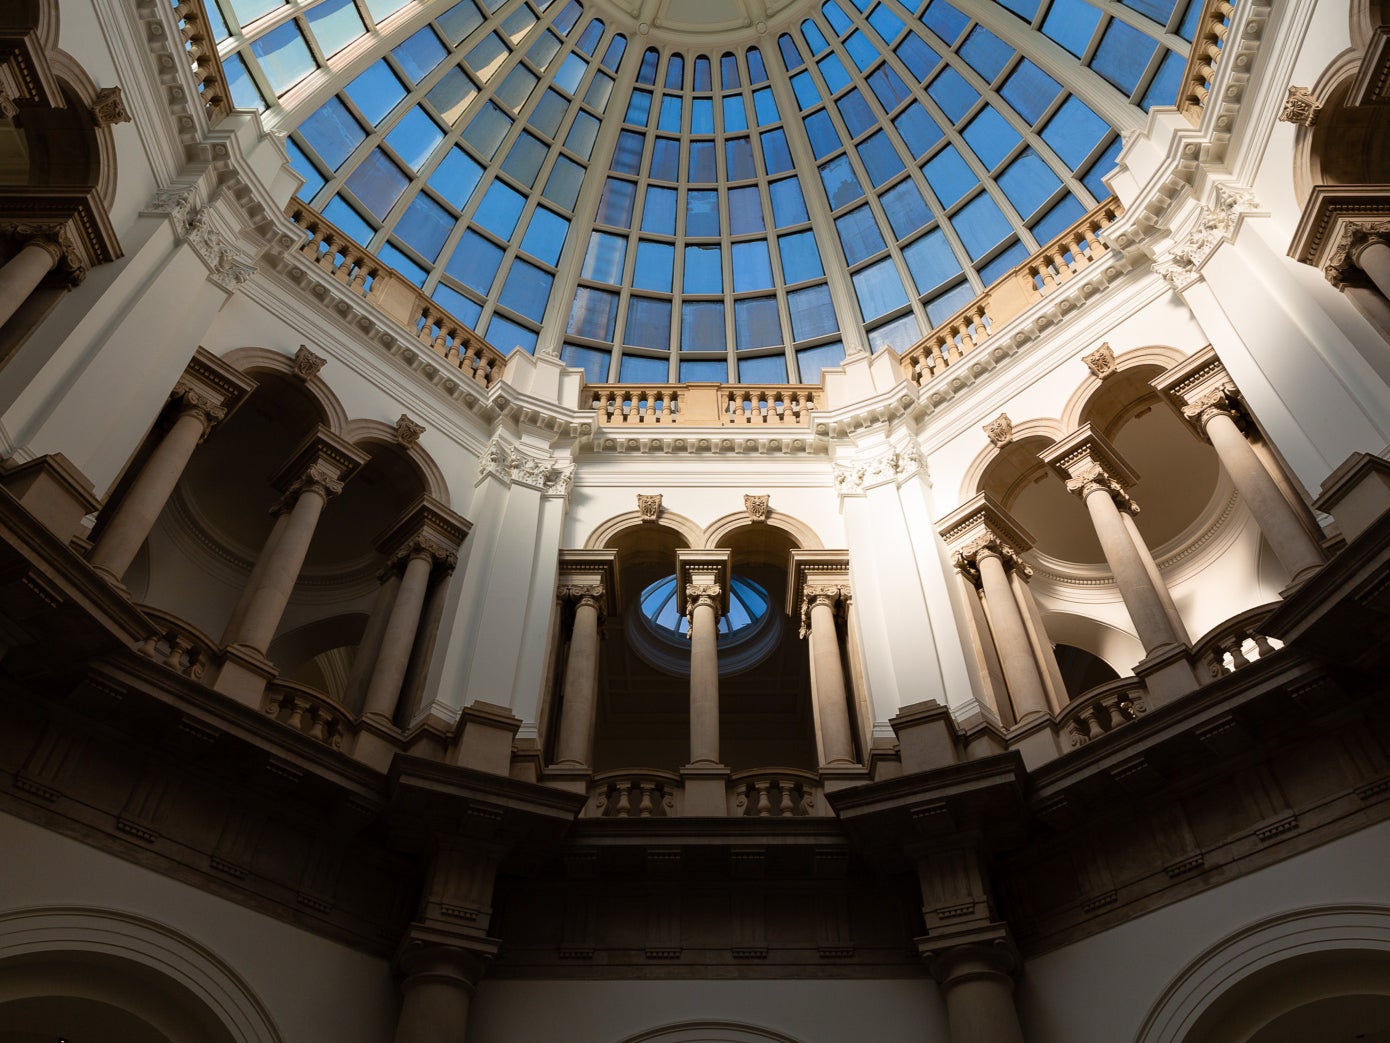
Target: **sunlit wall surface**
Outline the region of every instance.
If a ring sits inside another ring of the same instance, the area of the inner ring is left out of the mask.
[[[1114,165],[1121,129],[1140,126],[1145,110],[1174,101],[1201,0],[932,0],[912,8],[892,0],[828,0],[727,49],[649,43],[618,19],[574,0],[466,0],[453,6],[409,0],[207,0],[236,104],[261,109],[272,126],[288,131],[292,165],[307,179],[299,195],[500,349],[555,350],[594,381],[811,381],[853,349],[906,348],[1108,195],[1101,179]]]

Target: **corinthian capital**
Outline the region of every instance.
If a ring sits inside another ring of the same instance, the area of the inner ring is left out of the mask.
[[[215,398],[204,391],[189,384],[180,382],[171,393],[170,400],[178,417],[193,416],[200,420],[203,430],[199,438],[200,443],[206,438],[213,428],[227,416],[228,410],[221,403],[220,398]]]
[[[1136,502],[1128,496],[1126,486],[1098,464],[1093,463],[1076,471],[1075,476],[1066,480],[1066,489],[1084,500],[1095,491],[1103,491],[1108,494],[1120,510],[1137,516],[1140,509]]]
[[[807,583],[801,590],[800,623],[800,637],[804,638],[810,633],[812,609],[818,606],[827,606],[834,610],[840,605],[847,604],[851,593],[850,588],[847,584],[831,583]]]
[[[1239,426],[1243,427],[1246,420],[1237,390],[1232,384],[1210,390],[1182,408],[1182,414],[1207,441],[1206,430],[1209,421],[1218,416],[1225,416],[1230,418]]]
[[[722,585],[715,583],[688,583],[685,588],[686,598],[686,614],[692,625],[692,629],[688,632],[688,636],[693,635],[693,624],[695,611],[698,607],[707,606],[712,608],[717,619],[720,614],[723,590]]]

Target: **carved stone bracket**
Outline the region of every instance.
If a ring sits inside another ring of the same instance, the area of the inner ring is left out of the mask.
[[[398,445],[405,449],[411,449],[418,445],[421,437],[427,428],[402,413],[395,426],[395,437]]]
[[[301,344],[293,359],[293,373],[299,379],[306,382],[316,376],[326,363],[328,359],[315,353],[306,344]]]
[[[570,550],[561,552],[559,560],[559,574],[556,591],[558,601],[578,603],[591,599],[596,605],[600,620],[616,611],[618,603],[616,552],[609,550]]]
[[[1007,414],[1002,412],[999,416],[985,425],[981,428],[996,448],[1003,448],[1013,441],[1013,422]]]
[[[753,495],[745,494],[743,498],[745,509],[750,520],[755,523],[763,523],[768,520],[770,495]]]
[[[1311,128],[1315,123],[1321,106],[1309,88],[1290,85],[1283,109],[1278,117],[1280,121]]]
[[[1083,356],[1082,360],[1094,376],[1100,380],[1104,380],[1116,372],[1115,359],[1115,354],[1108,343],[1103,343],[1095,351]]]
[[[662,494],[637,494],[637,505],[640,518],[642,522],[654,522],[658,521],[662,508]]]
[[[132,121],[132,117],[124,104],[121,87],[117,86],[98,89],[91,110],[94,123],[98,128]]]

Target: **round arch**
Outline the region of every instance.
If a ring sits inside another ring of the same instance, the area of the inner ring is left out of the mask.
[[[1110,624],[1080,614],[1042,610],[1043,627],[1051,641],[1080,649],[1101,659],[1122,677],[1132,675],[1134,665],[1145,657],[1144,647],[1135,635]]]
[[[1390,999],[1390,907],[1348,904],[1296,910],[1257,922],[1215,944],[1189,963],[1172,981],[1154,1005],[1136,1037],[1136,1043],[1213,1043],[1221,1039],[1249,1039],[1254,1031],[1311,1004],[1341,996],[1370,994]]]
[[[759,524],[783,530],[789,535],[796,546],[801,549],[823,549],[823,543],[811,527],[798,519],[778,511],[769,511],[765,522],[757,523],[751,522],[747,512],[733,512],[714,520],[705,528],[701,547],[714,548],[720,546],[721,542],[734,532],[744,527]]]
[[[1034,418],[1014,424],[1010,443],[1003,447],[990,443],[981,450],[966,469],[960,489],[959,500],[963,503],[986,489],[992,467],[1008,449],[1016,443],[1044,439],[1048,445],[1061,439],[1067,432],[1061,421],[1051,418]]]
[[[766,1028],[739,1023],[718,1021],[692,1021],[664,1026],[627,1037],[620,1043],[801,1043],[795,1038]]]
[[[62,84],[70,107],[87,118],[80,119],[82,133],[92,145],[89,178],[103,205],[108,209],[115,204],[117,185],[117,156],[114,132],[110,125],[96,125],[88,114],[96,103],[98,87],[82,64],[62,50],[49,50],[48,57],[50,68]],[[35,135],[41,139],[46,150],[58,152],[60,156],[68,155],[65,165],[71,160],[64,142],[48,140],[49,134]]]
[[[659,524],[676,532],[691,549],[700,549],[704,547],[704,533],[700,526],[683,515],[663,509],[656,522],[644,520],[640,512],[632,511],[614,516],[596,526],[584,543],[584,549],[607,549],[614,539],[626,531],[646,525]]]
[[[89,972],[94,966],[109,971],[124,1009],[144,1004],[147,1009],[130,1012],[145,1021],[160,1017],[160,1003],[191,1005],[191,1021],[202,1026],[208,1043],[284,1043],[272,1017],[242,978],[210,951],[169,926],[128,913],[90,907],[68,906],[25,909],[0,915],[0,968],[29,967],[29,984],[40,987],[50,980],[58,995],[82,996],[97,984]],[[87,968],[88,974],[71,974],[73,966]],[[139,989],[123,987],[138,982]]]
[[[1143,367],[1156,367],[1159,372],[1170,368],[1185,359],[1187,355],[1178,348],[1161,345],[1152,345],[1131,350],[1116,356],[1113,372],[1104,380],[1091,373],[1081,382],[1069,398],[1061,413],[1061,422],[1064,432],[1074,431],[1083,423],[1097,396],[1108,391],[1117,377],[1121,377],[1125,371]]]
[[[267,372],[295,376],[293,357],[270,349],[255,347],[242,347],[226,352],[221,356],[224,361],[249,375],[259,372]],[[322,377],[316,374],[306,379],[297,377],[320,408],[324,425],[336,434],[345,434],[349,421],[346,411],[336,395]]]
[[[447,505],[451,503],[447,484],[442,471],[431,455],[417,443],[408,447],[401,445],[396,436],[396,427],[385,422],[369,419],[355,419],[346,423],[342,433],[348,441],[362,448],[369,448],[373,444],[391,447],[397,450],[415,466],[427,494]]]

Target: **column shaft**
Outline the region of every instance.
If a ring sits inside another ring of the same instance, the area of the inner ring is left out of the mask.
[[[1149,578],[1150,584],[1158,598],[1171,627],[1179,642],[1190,643],[1185,625],[1155,560],[1144,538],[1138,529],[1133,515],[1127,511],[1121,511],[1120,519]]]
[[[1378,239],[1373,239],[1359,250],[1354,257],[1355,262],[1371,280],[1383,296],[1390,300],[1390,246]]]
[[[262,551],[253,566],[247,581],[224,631],[221,644],[226,645],[233,644],[241,629],[252,600],[262,584],[262,580],[269,563],[268,549],[278,544],[290,519],[290,512],[282,511],[277,514],[271,530],[262,547]]]
[[[1085,502],[1106,560],[1111,570],[1139,638],[1147,654],[1166,646],[1183,643],[1173,626],[1140,555],[1122,520],[1110,490],[1094,485],[1085,492]]]
[[[717,616],[713,598],[699,597],[695,601],[691,616],[691,673],[690,706],[691,739],[690,759],[693,764],[719,764],[719,690],[717,647]]]
[[[591,768],[597,701],[599,634],[599,608],[595,597],[581,596],[576,603],[574,622],[564,680],[559,731],[555,752],[557,764],[573,767]]]
[[[1048,711],[1048,701],[1026,628],[1009,582],[1003,559],[996,551],[986,548],[978,552],[976,562],[980,575],[986,613],[1013,704],[1016,717],[1020,722],[1031,714]]]
[[[326,503],[326,492],[317,485],[309,485],[298,495],[285,523],[277,526],[262,553],[265,565],[260,571],[258,586],[251,591],[245,614],[237,631],[228,635],[226,644],[244,644],[264,654],[275,633],[299,575],[320,516]]]
[[[195,449],[207,430],[207,418],[203,410],[194,408],[182,412],[151,454],[103,531],[90,559],[92,565],[120,581],[149,534],[177,484]]]
[[[429,582],[432,559],[427,549],[412,552],[406,564],[368,684],[363,713],[377,715],[390,719],[394,716],[406,670],[409,663]]]
[[[810,655],[816,695],[823,758],[826,765],[853,765],[855,761],[842,663],[832,601],[828,598],[812,596],[810,612]]]
[[[957,956],[951,977],[941,985],[947,1008],[951,1043],[1025,1043],[1014,1002],[1012,980],[989,960]]]
[[[35,239],[25,244],[23,248],[0,269],[0,327],[9,321],[39,285],[47,274],[55,268],[62,254],[58,245],[50,240]]]
[[[1206,418],[1205,431],[1239,494],[1246,502],[1273,550],[1295,581],[1304,574],[1321,566],[1323,555],[1289,505],[1278,486],[1230,415],[1219,410],[1210,410]],[[1390,254],[1390,247],[1380,246]]]
[[[346,683],[344,701],[348,708],[357,709],[363,705],[366,686],[371,676],[401,580],[400,573],[392,568],[382,579],[367,624],[360,642]]]

